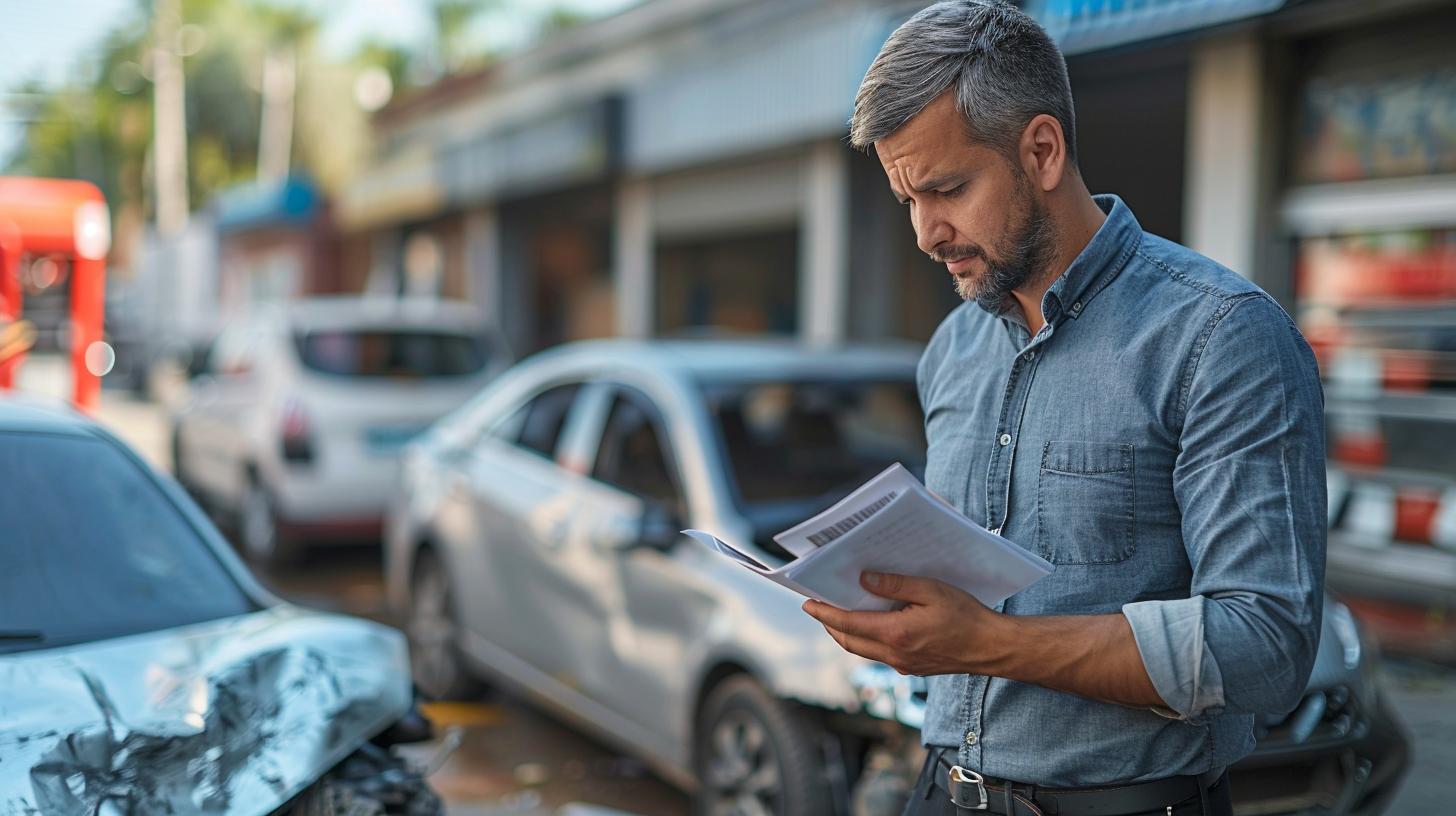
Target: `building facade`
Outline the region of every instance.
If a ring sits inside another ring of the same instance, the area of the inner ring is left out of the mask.
[[[443,281],[465,280],[456,290],[493,314],[524,353],[566,340],[605,335],[649,336],[713,331],[798,336],[822,342],[893,335],[924,338],[955,301],[949,285],[913,247],[913,237],[885,190],[876,161],[845,146],[845,126],[857,84],[885,37],[914,7],[818,0],[658,0],[576,30],[457,83],[468,90],[432,91],[386,109],[378,120],[383,148],[376,167],[344,195],[339,211],[349,244],[350,278],[401,289],[409,278],[406,244],[426,232],[461,263],[458,276],[447,260]],[[887,264],[925,277],[926,288],[908,292],[878,272]]]
[[[924,340],[957,301],[943,270],[919,253],[903,210],[893,201],[876,160],[846,147],[846,124],[859,80],[892,29],[924,4],[862,0],[649,0],[627,11],[563,34],[478,74],[453,79],[385,109],[376,120],[381,149],[376,164],[338,202],[346,286],[464,298],[478,302],[524,354],[562,341],[605,335],[649,336],[733,332],[786,335],[823,343],[890,338]],[[1326,379],[1330,423],[1331,585],[1405,605],[1419,637],[1431,637],[1456,602],[1456,54],[1456,3],[1437,0],[1026,0],[1066,52],[1076,97],[1081,165],[1090,189],[1123,195],[1148,231],[1180,241],[1251,277],[1285,304],[1316,347]],[[1456,654],[1456,628],[1440,629]]]

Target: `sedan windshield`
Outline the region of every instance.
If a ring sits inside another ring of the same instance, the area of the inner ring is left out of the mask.
[[[739,508],[755,528],[755,539],[772,552],[771,536],[824,509],[896,461],[918,476],[923,476],[925,449],[922,417],[914,384],[907,380],[826,380],[822,381],[756,381],[704,383],[704,395],[730,469],[732,486]]]
[[[247,613],[254,608],[198,533],[148,474],[112,443],[103,439],[33,433],[0,432],[0,473],[5,474],[0,497],[0,654],[80,643],[157,630]]]
[[[310,371],[334,376],[366,378],[402,378],[406,379],[462,376],[479,373],[488,362],[488,348],[484,338],[460,333],[424,330],[327,330],[295,334],[295,344],[300,362]]]

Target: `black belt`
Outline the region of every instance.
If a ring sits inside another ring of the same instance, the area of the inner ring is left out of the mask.
[[[985,776],[959,767],[940,754],[933,775],[934,785],[949,793],[952,802],[962,809],[1011,816],[1114,816],[1161,811],[1196,797],[1220,782],[1225,772],[1221,768],[1198,775],[1179,776],[1118,786],[1091,788],[1049,788]]]

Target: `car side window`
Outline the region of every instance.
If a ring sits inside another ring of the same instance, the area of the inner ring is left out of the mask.
[[[644,394],[625,390],[614,396],[592,472],[592,478],[658,504],[681,515],[685,513],[686,507],[673,470],[674,459],[659,414]]]
[[[507,434],[503,436],[521,447],[549,459],[553,458],[570,409],[580,388],[578,382],[550,387],[536,396],[502,424],[501,429]]]

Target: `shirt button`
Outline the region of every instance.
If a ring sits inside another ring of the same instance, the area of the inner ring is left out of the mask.
[[[999,445],[1004,447],[1010,444],[1012,440],[1011,435],[1004,433],[998,438]]]
[[[973,746],[977,744],[978,740],[978,735],[973,731],[967,731],[964,740],[966,745]]]
[[[1029,363],[1034,359],[1035,353],[1034,351],[1027,351],[1023,356],[1023,360]]]
[[[1079,300],[1072,305],[1071,309],[1074,313],[1082,311],[1082,304]]]

